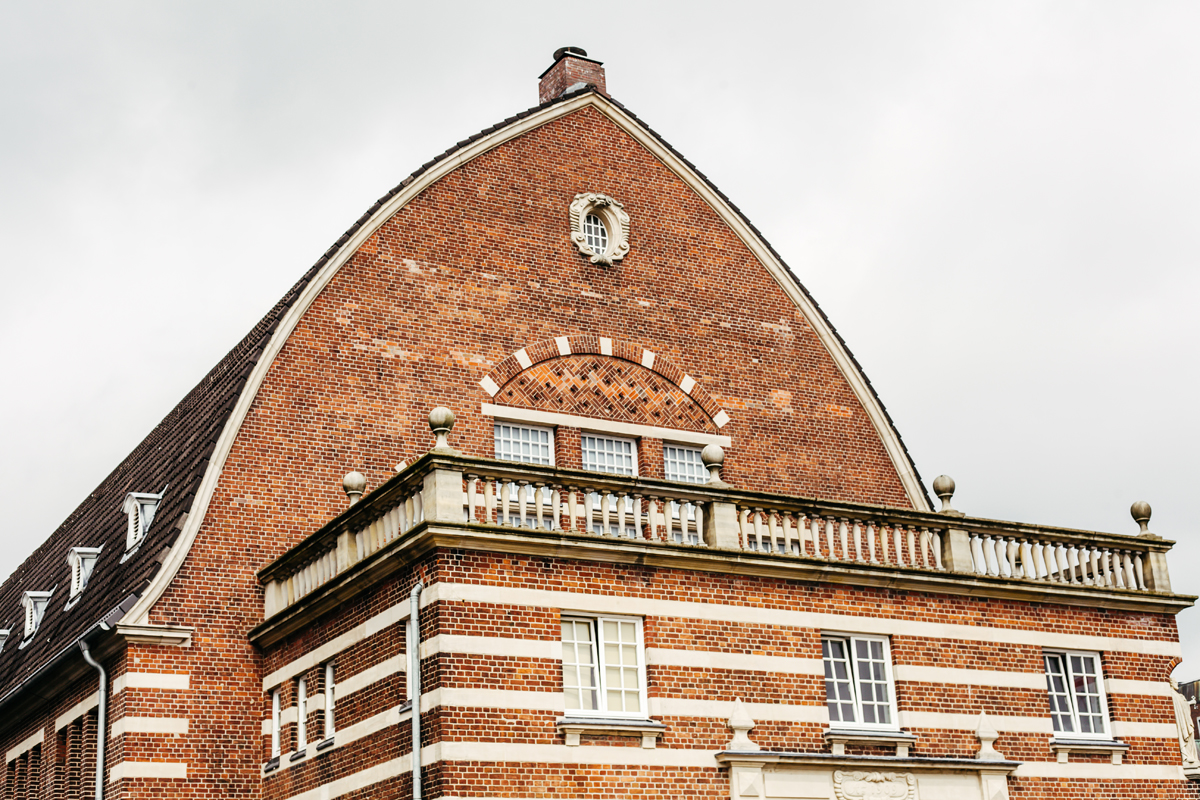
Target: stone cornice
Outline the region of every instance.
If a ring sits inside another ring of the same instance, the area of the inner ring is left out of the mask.
[[[747,576],[892,589],[905,591],[1171,614],[1191,606],[1195,598],[1183,596],[903,568],[890,565],[826,560],[803,556],[726,550],[656,541],[594,536],[570,532],[467,523],[423,522],[250,631],[250,640],[260,646],[269,646],[400,571],[405,570],[438,548],[456,549],[700,571]]]

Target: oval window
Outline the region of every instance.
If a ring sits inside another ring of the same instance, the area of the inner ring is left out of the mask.
[[[608,244],[608,231],[603,221],[597,214],[587,214],[583,226],[587,245],[596,255],[605,255]]]

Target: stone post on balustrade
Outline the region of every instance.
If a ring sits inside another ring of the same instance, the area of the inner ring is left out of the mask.
[[[464,506],[463,473],[457,469],[435,468],[425,476],[422,496],[424,519],[431,522],[462,522],[464,518]],[[460,457],[461,452],[448,444],[448,435],[455,424],[455,416],[449,408],[436,407],[429,414],[429,425],[436,438],[436,442],[430,453]]]
[[[336,544],[335,559],[337,572],[341,573],[359,561],[356,539],[353,531],[346,530],[340,533]],[[356,471],[351,471],[343,477],[343,488],[348,498],[350,505],[354,505],[361,499],[366,487],[366,479],[362,474]]]
[[[1171,593],[1171,585],[1167,565],[1166,552],[1158,551],[1147,551],[1143,569],[1144,580],[1148,591],[1166,593]],[[1139,525],[1139,538],[1154,540],[1158,540],[1162,538],[1149,531],[1148,526],[1152,511],[1149,503],[1141,500],[1132,504],[1130,511],[1132,517]]]
[[[739,529],[736,506],[732,503],[713,501],[704,516],[703,540],[707,547],[736,550],[740,549]],[[723,448],[711,443],[702,450],[701,459],[709,474],[708,486],[715,488],[730,488],[721,478],[720,472],[724,459]]]
[[[970,547],[970,538],[967,531],[952,527],[948,524],[947,528],[941,539],[941,560],[943,568],[947,571],[972,574],[974,570]],[[939,475],[933,482],[934,491],[940,498],[942,505],[939,513],[952,518],[960,518],[966,515],[962,512],[954,509],[950,503],[955,490],[955,483],[952,478],[946,475]]]

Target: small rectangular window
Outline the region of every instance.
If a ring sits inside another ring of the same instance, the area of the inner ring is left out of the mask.
[[[700,457],[701,449],[670,444],[664,444],[664,475],[667,480],[695,484],[703,484],[708,482],[709,476]]]
[[[278,758],[281,753],[281,701],[279,689],[274,689],[271,694],[271,758]]]
[[[582,454],[583,470],[620,475],[633,476],[637,475],[636,448],[634,440],[600,436],[584,433],[581,438],[582,442]]]
[[[888,639],[881,637],[828,635],[822,637],[822,645],[827,703],[831,724],[835,727],[854,727],[896,730],[897,724]]]
[[[553,437],[551,429],[528,426],[523,426],[499,422],[494,425],[494,451],[496,459],[549,466],[554,465],[553,452]]]
[[[600,617],[564,617],[562,621],[564,706],[567,712],[584,715],[646,718],[644,657],[641,620],[632,618]]]
[[[325,665],[324,672],[325,690],[324,731],[324,738],[328,740],[334,737],[335,731],[334,702],[335,694],[334,671],[334,664],[330,662]]]
[[[1107,723],[1107,705],[1101,681],[1102,676],[1099,655],[1095,653],[1065,651],[1044,652],[1044,663],[1054,732],[1081,738],[1109,738]]]

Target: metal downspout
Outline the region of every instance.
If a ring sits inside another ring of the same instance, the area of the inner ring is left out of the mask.
[[[99,672],[97,738],[95,789],[95,800],[103,800],[104,788],[105,758],[105,748],[107,736],[106,711],[107,677],[105,669],[91,656],[87,643],[81,640],[78,644],[84,659],[87,663]]]
[[[409,678],[411,703],[412,755],[412,773],[413,777],[412,800],[422,800],[421,759],[421,734],[420,701],[421,700],[419,599],[424,585],[418,579],[410,595],[410,612],[408,636],[409,662]]]

